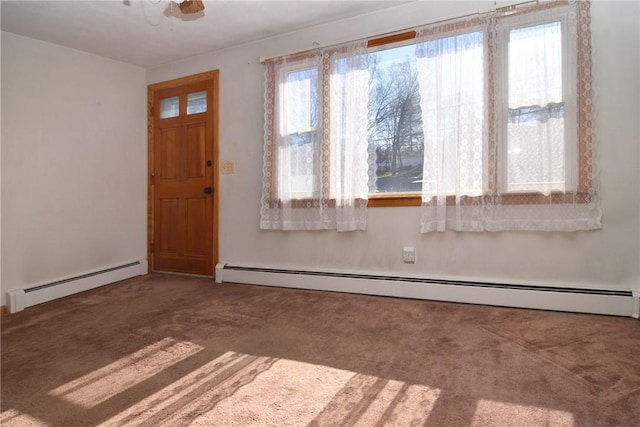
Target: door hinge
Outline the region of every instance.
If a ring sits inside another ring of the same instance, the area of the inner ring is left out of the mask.
[[[155,174],[152,173],[150,176],[150,184],[153,185],[155,184]]]

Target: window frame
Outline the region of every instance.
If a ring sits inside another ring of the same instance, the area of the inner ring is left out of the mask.
[[[590,20],[586,22],[576,17],[577,22],[573,25],[567,24],[566,27],[570,32],[564,45],[567,49],[568,55],[563,55],[563,64],[570,60],[574,62],[575,68],[566,73],[576,73],[572,76],[568,75],[567,82],[575,85],[572,89],[575,96],[566,98],[568,87],[563,84],[563,99],[572,103],[574,108],[573,117],[573,124],[576,134],[573,149],[573,158],[569,158],[565,151],[565,162],[575,162],[575,173],[572,184],[574,190],[568,191],[552,191],[548,197],[538,192],[505,193],[501,195],[501,204],[506,205],[529,205],[579,203],[584,204],[590,203],[593,198],[589,191],[592,186],[593,175],[589,173],[589,165],[592,161],[592,153],[593,133],[586,130],[592,130],[592,103],[593,95],[591,66],[588,67],[589,73],[585,73],[584,62],[591,64],[591,37]],[[527,25],[521,26],[535,26],[535,18],[530,17],[546,13],[549,17],[549,10],[555,10],[551,16],[558,15],[565,23],[570,12],[571,4],[566,1],[556,3],[543,3],[499,17],[498,19],[517,22],[528,21]],[[578,2],[576,6],[576,13],[580,14],[583,8],[589,8],[589,2]],[[539,22],[548,22],[553,20],[540,18]],[[506,167],[506,162],[500,162],[499,168]],[[567,126],[565,126],[565,136],[567,131]],[[573,49],[568,48],[573,44]]]
[[[322,88],[321,61],[317,58],[312,56],[303,58],[299,61],[288,63],[283,67],[278,69],[274,74],[275,82],[282,81],[280,75],[308,71],[315,69],[317,73],[318,86],[316,96],[318,100],[317,113],[322,116],[323,112],[321,106]],[[295,192],[300,193],[301,197],[294,200],[313,200],[321,190],[322,183],[320,178],[318,162],[319,153],[314,156],[314,163],[313,168],[314,172],[313,183],[313,188],[307,192]],[[285,95],[277,87],[275,89],[278,96],[277,100],[279,108],[276,112],[274,108],[274,122],[279,124],[273,128],[275,133],[276,129],[281,130],[281,126],[283,118],[283,113],[286,108],[285,100]],[[319,134],[319,125],[322,121],[321,117],[318,117],[315,127],[304,133],[315,134],[316,143],[320,146],[323,142]],[[279,174],[276,173],[274,187],[275,198],[279,200],[281,191],[278,180]],[[284,135],[280,134],[280,138],[289,138],[292,134]],[[279,149],[274,151],[274,158],[281,147],[276,147]]]
[[[496,51],[497,60],[495,69],[496,87],[495,95],[501,106],[496,123],[498,130],[496,134],[498,174],[497,179],[497,187],[500,194],[507,195],[528,195],[537,194],[536,190],[527,190],[509,189],[510,184],[508,174],[509,161],[507,152],[508,148],[508,126],[507,119],[509,104],[509,89],[508,75],[510,32],[514,30],[532,27],[559,22],[561,26],[562,70],[562,98],[564,106],[564,179],[562,184],[565,189],[554,189],[550,192],[556,194],[573,193],[577,192],[577,159],[578,131],[577,108],[578,88],[575,80],[570,76],[577,76],[579,66],[576,56],[576,49],[569,48],[570,41],[577,40],[576,30],[568,22],[568,6],[558,6],[550,12],[545,10],[527,12],[529,13],[502,17],[499,29],[500,33]]]

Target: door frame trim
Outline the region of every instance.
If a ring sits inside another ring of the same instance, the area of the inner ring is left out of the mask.
[[[219,70],[210,71],[147,85],[147,157],[148,161],[147,172],[147,249],[148,273],[154,271],[152,248],[153,240],[153,182],[152,173],[154,169],[154,117],[153,113],[154,97],[156,91],[208,80],[212,81],[213,92],[212,96],[213,104],[207,111],[212,120],[213,144],[213,223],[213,268],[218,264],[219,252],[219,162]],[[213,270],[210,277],[214,276]]]

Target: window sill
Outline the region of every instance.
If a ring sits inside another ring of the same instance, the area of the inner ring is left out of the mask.
[[[421,193],[406,193],[370,194],[369,197],[367,207],[396,207],[419,206],[421,205]]]
[[[505,205],[531,205],[554,204],[563,204],[572,203],[585,204],[590,202],[591,198],[588,193],[581,192],[577,193],[553,193],[548,196],[538,193],[530,193],[502,194],[500,204]],[[391,193],[387,194],[375,194],[369,195],[367,207],[398,207],[421,206],[422,202],[422,198],[420,193]],[[470,196],[462,199],[461,205],[473,204],[474,198]],[[456,200],[455,196],[447,196],[447,205],[452,206],[456,204]],[[492,199],[488,196],[484,196],[489,200]]]
[[[589,193],[579,192],[577,193],[553,193],[548,196],[538,193],[503,194],[499,204],[504,205],[529,205],[578,204],[589,204],[592,199]],[[422,198],[420,193],[395,193],[381,194],[369,194],[367,202],[360,199],[356,200],[356,204],[366,203],[367,207],[375,208],[380,207],[412,207],[421,206],[422,202]],[[301,208],[318,207],[319,201],[316,199],[309,198],[307,199],[297,199],[289,202],[289,206],[293,208]],[[463,206],[478,203],[476,198],[469,196],[463,197],[460,203]],[[274,208],[281,208],[284,204],[278,200],[273,200],[269,202],[269,207]],[[455,196],[447,196],[447,205],[452,206],[456,205],[456,200]],[[332,208],[336,206],[335,200],[329,200],[326,206]],[[485,203],[490,203],[493,197],[485,195]]]

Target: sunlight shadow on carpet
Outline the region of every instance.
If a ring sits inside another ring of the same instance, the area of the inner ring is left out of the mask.
[[[384,379],[325,366],[290,360],[228,352],[134,405],[100,425],[104,426],[213,425],[325,425],[346,424],[368,426],[385,423],[424,424],[441,391],[424,386]]]
[[[219,402],[250,382],[259,374],[269,369],[275,359],[241,354],[232,352],[228,352],[190,373],[178,381],[139,402],[134,404],[125,411],[106,421],[103,426],[129,425],[142,426],[175,425],[184,425],[191,422],[200,415],[206,413],[216,406]]]
[[[509,403],[484,400],[479,400],[471,427],[480,427],[514,425],[541,425],[559,427],[571,427],[575,426],[573,414],[567,412],[540,407],[526,406]]]
[[[441,394],[441,389],[322,365],[292,360],[228,351],[220,356],[180,376],[178,380],[132,404],[103,422],[101,426],[134,426],[147,427],[180,425],[313,426],[347,425],[364,427],[390,425],[426,425]],[[186,341],[164,338],[119,360],[49,391],[50,396],[90,409],[167,370],[184,360],[203,351],[204,347]],[[576,424],[572,413],[548,408],[481,399],[475,405],[470,427],[484,427],[508,425],[546,425],[572,427]],[[30,415],[14,409],[1,413],[1,424],[39,426],[47,424]]]
[[[33,417],[27,414],[20,413],[18,410],[14,409],[9,410],[5,411],[0,414],[0,425],[10,425],[36,427],[47,427],[48,424]]]
[[[326,406],[323,410],[309,425],[314,426],[333,425],[336,421],[341,425],[367,426],[384,425],[424,425],[431,412],[436,401],[440,394],[440,390],[416,384],[411,384],[359,374],[355,374]]]
[[[129,388],[134,386],[185,359],[201,351],[204,347],[188,342],[179,342],[170,338],[166,338],[106,366],[65,384],[50,391],[50,395],[62,398],[72,403],[80,405],[85,408],[90,408],[103,402]]]

